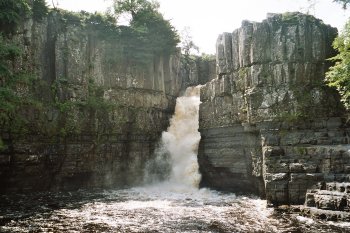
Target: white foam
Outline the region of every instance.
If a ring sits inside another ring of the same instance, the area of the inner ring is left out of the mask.
[[[200,101],[199,93],[200,87],[190,87],[185,92],[184,96],[177,98],[175,113],[171,120],[170,126],[167,131],[163,133],[162,138],[163,144],[168,151],[170,155],[172,168],[170,178],[170,182],[175,183],[182,183],[194,187],[198,187],[201,176],[198,171],[199,168],[197,160],[198,145],[201,137],[198,131],[199,123],[198,116]]]
[[[200,101],[199,93],[200,89],[200,86],[188,88],[182,97],[177,98],[175,112],[170,121],[170,125],[167,130],[168,131],[162,133],[161,142],[159,147],[156,151],[156,157],[151,167],[147,167],[147,169],[154,169],[158,171],[164,172],[162,166],[167,163],[163,161],[167,158],[170,165],[170,173],[168,177],[168,185],[172,185],[177,188],[185,186],[198,188],[201,177],[197,159],[198,145],[201,138],[200,134],[198,131],[199,123],[198,116]],[[146,178],[152,173],[152,171],[146,171]],[[169,155],[167,157],[163,155]]]

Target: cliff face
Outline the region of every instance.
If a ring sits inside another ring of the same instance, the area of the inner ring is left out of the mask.
[[[30,132],[24,135],[17,135],[1,128],[1,137],[6,146],[0,153],[0,181],[1,191],[17,191],[78,188],[79,187],[117,187],[141,183],[143,174],[143,167],[152,155],[160,134],[166,128],[182,83],[180,55],[169,55],[155,56],[153,61],[140,67],[119,56],[120,42],[117,38],[108,38],[108,31],[104,34],[98,34],[95,30],[80,26],[73,20],[63,19],[60,14],[53,12],[40,23],[28,19],[14,39],[18,41],[24,53],[19,60],[15,62],[15,66],[28,68],[39,77],[36,81],[40,98],[48,105],[42,111],[30,110],[23,112],[24,117],[32,126]],[[91,88],[98,94],[98,98],[91,95]],[[69,127],[79,128],[72,133]],[[73,104],[76,107],[64,110]],[[105,110],[101,104],[107,102]]]
[[[260,23],[244,21],[241,28],[233,32],[220,35],[217,42],[217,72],[218,78],[206,84],[201,90],[200,123],[201,140],[198,157],[203,178],[202,185],[238,192],[253,192],[267,197],[268,201],[275,204],[302,203],[305,199],[306,190],[320,181],[343,181],[349,179],[349,129],[344,125],[343,111],[336,93],[324,85],[324,75],[329,65],[326,59],[334,55],[330,45],[338,32],[334,29],[311,16],[295,13],[287,13],[280,15],[270,14],[267,19]]]

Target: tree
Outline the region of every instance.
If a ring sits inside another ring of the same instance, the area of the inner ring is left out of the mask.
[[[196,58],[192,55],[194,51],[199,52],[199,50],[198,46],[196,46],[192,39],[192,37],[190,33],[190,29],[187,27],[186,27],[182,30],[181,35],[181,49],[183,57],[182,56],[182,61],[184,69],[186,73],[185,77],[186,76],[189,76],[191,64],[192,64],[195,62]]]
[[[16,30],[18,25],[23,18],[30,12],[30,8],[26,0],[1,0],[0,3],[0,32],[2,32],[8,35],[13,34]]]
[[[305,10],[306,12],[306,14],[310,14],[311,11],[314,16],[315,12],[315,8],[317,4],[317,0],[307,0],[308,4],[308,5]]]
[[[141,32],[144,32],[146,42],[155,53],[168,52],[173,53],[176,47],[179,42],[179,37],[175,28],[171,25],[169,21],[164,19],[162,15],[157,11],[153,9],[145,9],[136,14],[131,23],[131,27]]]
[[[152,0],[152,2],[145,0],[114,0],[114,4],[115,14],[117,18],[126,13],[131,15],[130,28],[132,30],[125,30],[130,35],[131,35],[129,43],[127,46],[129,48],[127,52],[131,56],[137,54],[142,58],[143,57],[150,58],[157,54],[170,54],[174,52],[179,41],[178,33],[168,20],[165,20],[162,14],[158,10],[160,4]]]
[[[192,53],[194,51],[199,52],[199,48],[198,47],[193,41],[192,37],[190,33],[190,28],[188,27],[186,27],[182,30],[181,35],[181,48],[182,52],[184,55],[189,57]]]
[[[336,2],[340,4],[342,4],[343,8],[346,9],[347,9],[347,6],[350,2],[350,0],[334,0],[334,2]]]
[[[34,19],[38,21],[40,21],[46,16],[48,12],[48,8],[47,4],[45,0],[33,0],[32,13]]]
[[[114,7],[115,15],[119,18],[122,14],[126,13],[131,15],[133,20],[135,18],[137,14],[143,11],[157,11],[159,7],[159,3],[154,1],[150,2],[146,0],[114,0]]]
[[[335,65],[331,67],[329,71],[326,74],[327,82],[329,86],[334,87],[340,92],[341,100],[347,109],[350,109],[350,20],[345,26],[341,34],[334,40],[333,45],[334,49],[338,50],[338,54],[329,60],[335,61]]]

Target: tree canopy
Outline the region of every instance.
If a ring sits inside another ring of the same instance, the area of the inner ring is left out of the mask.
[[[17,29],[17,27],[21,21],[25,20],[26,17],[32,15],[34,20],[40,21],[48,12],[48,8],[45,0],[32,0],[29,5],[29,0],[0,0],[0,32],[1,32],[7,35],[13,34]]]
[[[338,90],[341,96],[341,100],[344,104],[347,109],[350,109],[350,20],[345,26],[345,27],[341,34],[334,40],[333,45],[334,49],[338,50],[338,54],[334,57],[330,59],[335,61],[335,65],[332,67],[330,69],[326,74],[327,81],[329,86],[334,87]]]
[[[336,2],[340,4],[342,4],[343,8],[346,9],[347,9],[348,4],[350,3],[350,0],[334,0],[334,2]]]
[[[119,16],[124,13],[129,13],[131,14],[133,18],[139,13],[143,11],[151,10],[156,11],[159,7],[159,3],[154,1],[152,2],[145,0],[114,0],[114,8],[116,16]]]
[[[133,45],[135,48],[144,50],[145,53],[156,54],[166,53],[170,53],[174,52],[176,47],[179,42],[179,37],[177,32],[168,20],[164,19],[163,15],[158,11],[159,3],[152,1],[152,2],[145,0],[114,0],[114,7],[115,13],[117,17],[124,13],[129,13],[132,17],[130,24],[130,28],[133,30],[132,35],[138,39],[136,44]],[[139,44],[142,44],[142,48],[137,48]]]
[[[17,26],[22,18],[27,14],[29,13],[30,9],[30,8],[26,0],[16,0],[18,1],[10,0],[1,0],[0,3],[0,31],[5,33],[6,34],[11,34],[16,30]]]

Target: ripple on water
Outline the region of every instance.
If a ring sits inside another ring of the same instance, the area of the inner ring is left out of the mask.
[[[120,190],[95,192],[80,192],[53,194],[49,193],[38,194],[31,196],[20,196],[12,197],[6,196],[7,204],[2,203],[0,213],[0,232],[346,232],[350,225],[342,224],[321,223],[307,218],[275,213],[272,209],[266,207],[266,201],[251,197],[245,197],[222,193],[205,189],[198,190],[183,186],[174,186],[164,183],[159,185]],[[16,204],[19,200],[24,206],[16,209]]]

